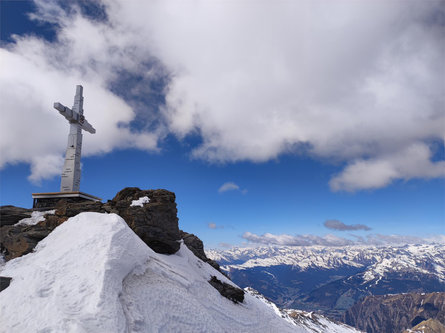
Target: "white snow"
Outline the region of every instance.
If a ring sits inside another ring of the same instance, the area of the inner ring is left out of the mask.
[[[40,222],[45,220],[44,216],[47,214],[54,214],[55,212],[55,210],[51,210],[47,211],[41,211],[43,212],[38,211],[34,211],[31,213],[31,217],[22,219],[18,222],[14,225],[16,226],[23,225],[35,225]]]
[[[312,332],[306,328],[286,320],[275,310],[253,295],[246,293],[243,304],[236,304],[220,295],[207,281],[214,275],[223,282],[234,284],[209,265],[199,259],[183,244],[175,255],[157,254],[142,242],[119,216],[114,214],[82,213],[62,224],[36,246],[35,252],[10,261],[0,268],[0,275],[12,277],[11,285],[0,293],[0,332],[10,333],[21,332],[171,332]]]
[[[360,331],[356,329],[339,322],[334,322],[323,316],[312,312],[307,312],[299,310],[289,309],[281,310],[284,312],[291,317],[297,325],[303,326],[312,332],[317,333],[360,333]]]
[[[148,203],[149,203],[150,200],[148,196],[143,196],[145,197],[141,197],[137,200],[132,200],[132,202],[130,206],[138,206],[143,207],[143,204]]]

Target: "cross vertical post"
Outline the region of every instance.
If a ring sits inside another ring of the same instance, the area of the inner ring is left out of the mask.
[[[95,130],[86,120],[83,114],[83,87],[80,85],[76,85],[76,93],[72,110],[59,103],[54,103],[54,107],[69,121],[70,125],[70,132],[69,132],[64,165],[61,177],[61,183],[60,192],[68,192],[79,191],[80,187],[80,177],[81,173],[80,164],[82,140],[82,129],[94,134]]]
[[[60,192],[66,192],[79,191],[80,187],[80,175],[81,173],[80,166],[82,139],[82,131],[79,123],[70,121],[70,131],[68,137],[68,141],[66,150],[64,166],[61,176],[61,181]],[[79,85],[76,88],[76,93],[74,101],[74,105],[72,110],[80,115],[83,115],[83,87]]]

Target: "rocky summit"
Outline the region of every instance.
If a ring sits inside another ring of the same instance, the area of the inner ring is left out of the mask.
[[[142,241],[157,253],[166,254],[176,253],[180,247],[180,240],[184,240],[185,245],[192,251],[195,256],[219,270],[219,265],[211,259],[207,258],[202,241],[196,236],[179,229],[175,197],[174,193],[163,189],[153,190],[142,190],[136,187],[128,187],[118,192],[114,198],[106,203],[88,201],[72,202],[61,198],[55,206],[55,210],[44,213],[35,212],[29,209],[11,206],[0,206],[1,215],[0,238],[0,250],[6,260],[16,258],[31,252],[39,242],[46,237],[57,227],[69,219],[83,212],[114,213],[122,217],[128,225]],[[236,293],[243,294],[242,289],[234,288],[227,294],[227,288],[216,288],[215,284],[210,282],[224,297],[234,300],[232,293],[236,294],[236,300],[242,302],[242,297]],[[31,223],[23,223],[24,219],[33,220],[33,213],[41,214],[41,220],[36,219]],[[6,286],[8,281],[1,284]]]
[[[151,248],[158,253],[169,254],[175,253],[180,247],[181,234],[178,225],[177,211],[174,193],[163,189],[155,190],[144,190],[134,187],[129,187],[118,192],[114,198],[106,203],[88,201],[78,202],[68,202],[63,199],[59,200],[52,215],[47,213],[44,220],[33,225],[25,224],[17,224],[21,219],[31,217],[32,210],[11,206],[4,206],[0,207],[1,214],[0,249],[7,261],[31,252],[39,241],[44,238],[59,225],[71,217],[83,212],[115,213],[123,217],[132,230]],[[144,203],[133,204],[143,197],[147,198]],[[201,256],[206,254],[202,251]]]

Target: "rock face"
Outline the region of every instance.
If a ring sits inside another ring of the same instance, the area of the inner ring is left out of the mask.
[[[39,241],[46,237],[52,230],[67,219],[66,217],[61,217],[53,215],[46,215],[46,220],[32,226],[24,225],[14,226],[16,225],[8,225],[0,227],[0,251],[4,256],[6,260],[9,260],[26,254],[32,251]]]
[[[31,217],[32,210],[13,206],[9,205],[5,206],[0,206],[0,226],[13,225],[22,219]]]
[[[0,226],[0,251],[4,256],[6,261],[26,254],[32,251],[39,241],[43,239],[59,225],[64,222],[70,217],[74,216],[83,211],[98,212],[106,212],[101,208],[102,204],[89,201],[85,201],[80,203],[73,203],[67,204],[66,200],[60,200],[57,205],[55,215],[45,215],[45,220],[35,225],[13,225],[23,218],[31,216],[32,210],[18,207],[10,208],[12,206],[5,206],[0,207],[1,215],[7,215],[9,221],[16,221],[11,225]],[[14,211],[19,212],[17,216],[12,216]],[[4,207],[6,208],[4,213]]]
[[[429,319],[434,319],[441,323],[445,323],[445,293],[442,292],[423,294],[413,293],[378,296],[368,296],[351,307],[344,315],[344,322],[347,324],[370,333],[393,333],[402,332],[406,329],[411,329],[417,325]]]
[[[166,190],[141,190],[138,188],[125,188],[116,194],[114,198],[104,206],[111,212],[117,212],[127,223],[134,232],[148,245],[158,253],[171,254],[176,252],[180,246],[179,240],[181,239],[178,224],[177,211],[175,199],[175,194]],[[133,200],[137,200],[143,197],[149,197],[149,202],[140,206],[131,206]]]
[[[220,268],[219,264],[215,262],[215,261],[208,258],[207,257],[204,251],[204,248],[203,243],[198,237],[193,234],[188,233],[181,230],[180,229],[180,234],[182,239],[183,239],[185,244],[194,254],[196,256],[202,260],[203,261],[208,263],[213,267],[219,271],[221,271]]]

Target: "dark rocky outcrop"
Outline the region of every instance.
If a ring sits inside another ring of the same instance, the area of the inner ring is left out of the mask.
[[[45,215],[45,220],[35,225],[13,225],[23,218],[31,217],[32,210],[11,206],[3,206],[0,208],[2,216],[7,216],[7,221],[15,221],[9,225],[2,225],[0,228],[0,251],[4,256],[6,260],[8,260],[30,253],[35,247],[39,241],[43,239],[59,225],[64,222],[70,217],[74,216],[81,212],[87,211],[94,212],[106,212],[101,207],[103,203],[87,201],[76,203],[68,203],[63,199],[57,203],[55,214],[51,214]],[[14,212],[18,213],[14,217]]]
[[[208,258],[207,257],[204,251],[204,247],[203,243],[198,237],[193,234],[188,233],[181,230],[180,229],[180,234],[182,239],[184,240],[184,244],[194,253],[194,255],[201,259],[203,261],[208,263],[213,267],[219,271],[221,271],[218,263]]]
[[[127,223],[134,232],[148,245],[155,251],[159,253],[170,254],[174,253],[180,248],[180,234],[178,224],[177,211],[175,199],[175,194],[166,190],[142,190],[134,187],[132,188],[126,188],[117,193],[111,201],[104,205],[106,210],[113,212],[117,212]],[[151,200],[142,206],[131,206],[132,201],[146,196]]]
[[[244,291],[241,289],[234,287],[231,285],[221,281],[214,276],[213,275],[209,281],[209,282],[221,295],[234,302],[235,303],[242,303],[244,300]]]
[[[32,210],[30,209],[23,208],[10,205],[5,205],[7,206],[0,206],[0,226],[13,225],[20,221],[21,219],[28,218],[31,216]]]
[[[344,314],[344,322],[349,325],[353,326],[369,333],[383,333],[387,332],[395,333],[402,332],[406,329],[411,329],[422,322],[432,319],[445,323],[445,292],[436,292],[434,293],[411,293],[391,295],[375,296],[368,296],[355,304]]]
[[[13,279],[9,277],[4,277],[0,276],[0,292],[7,288],[10,284],[10,281]]]
[[[2,253],[5,259],[8,260],[30,253],[40,240],[44,239],[48,234],[67,219],[66,217],[61,217],[53,215],[46,215],[46,220],[32,226],[26,225],[8,225],[0,227],[0,253]]]
[[[83,212],[115,213],[122,217],[133,231],[149,246],[156,252],[166,254],[173,254],[179,249],[182,238],[186,246],[199,258],[219,270],[219,265],[205,255],[203,243],[198,237],[192,234],[179,230],[175,194],[166,190],[142,190],[136,187],[128,187],[118,192],[114,198],[106,203],[87,201],[75,202],[62,199],[55,204],[55,214],[46,215],[45,220],[35,225],[13,225],[23,218],[30,216],[32,211],[12,206],[3,206],[1,215],[6,217],[8,224],[0,228],[0,249],[6,260],[12,259],[31,252],[40,240],[44,238],[59,225],[71,217]],[[140,206],[132,206],[132,202],[143,197],[149,197],[149,202]]]
[[[142,190],[134,187],[123,189],[111,200],[106,203],[88,201],[72,202],[62,199],[57,202],[55,214],[45,216],[46,220],[34,225],[13,225],[23,218],[31,215],[32,210],[11,206],[2,206],[2,214],[8,222],[0,227],[0,250],[6,260],[12,259],[31,252],[40,240],[44,238],[55,228],[69,218],[83,212],[115,213],[121,216],[135,233],[149,246],[156,252],[166,254],[172,254],[179,250],[181,237],[179,230],[175,198],[175,194],[166,190]],[[139,206],[131,206],[132,201],[146,196],[150,198],[149,202]]]

